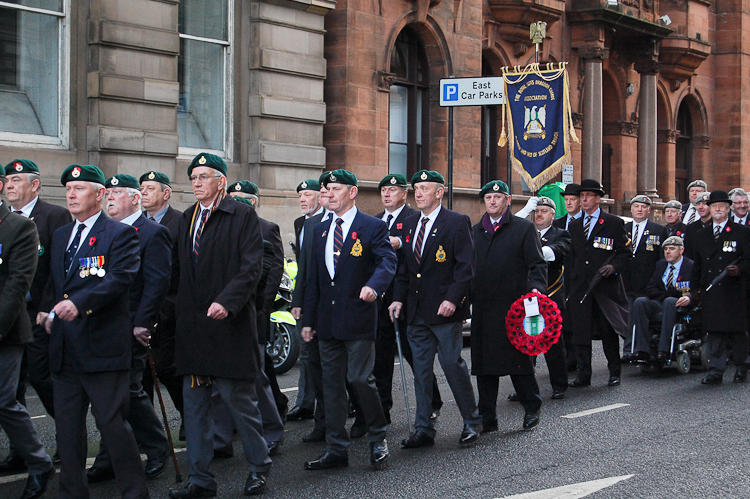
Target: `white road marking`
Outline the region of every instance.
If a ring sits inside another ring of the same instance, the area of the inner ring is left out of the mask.
[[[635,475],[625,475],[614,477],[585,482],[543,490],[504,497],[499,499],[576,499],[585,497],[597,491],[604,489],[624,480],[629,479]]]
[[[298,389],[297,387],[294,387],[290,388],[281,389],[279,390],[283,393],[295,392],[299,390]]]
[[[34,416],[29,419],[33,419],[31,420],[36,419],[44,418],[47,416],[45,415],[41,415],[37,416]]]
[[[631,404],[619,403],[583,411],[566,415],[561,416],[562,418],[573,419],[601,412],[603,412],[623,407],[629,406]]]

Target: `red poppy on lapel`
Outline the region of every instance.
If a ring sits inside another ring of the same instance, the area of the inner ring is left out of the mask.
[[[406,242],[409,243],[410,241],[410,235],[406,235]]]
[[[91,237],[88,242],[89,246],[93,246],[94,245],[96,241],[96,237]]]
[[[402,229],[402,225],[404,225],[402,223],[398,223],[396,226],[397,229],[400,230]]]
[[[677,231],[676,234],[678,236],[682,236],[682,232],[681,231]]]
[[[135,227],[133,228],[137,231],[139,231],[139,228]]]
[[[601,224],[605,223],[604,222],[604,221],[603,219],[599,219],[598,223]]]
[[[731,228],[728,226],[726,226],[726,232],[731,232]]]
[[[357,239],[357,234],[356,232],[352,232],[352,239],[355,240]]]

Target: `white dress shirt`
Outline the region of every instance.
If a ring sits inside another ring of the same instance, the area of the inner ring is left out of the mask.
[[[679,261],[671,265],[668,261],[664,272],[662,276],[662,281],[666,289],[668,276],[669,274],[670,266],[674,266],[673,277],[673,285],[676,285],[682,263],[684,259],[682,256]]]
[[[11,207],[11,211],[15,212],[27,218],[31,218],[31,214],[38,200],[38,195],[32,201],[17,211]]]
[[[299,242],[299,248],[302,248],[303,243],[304,239],[304,220],[300,231]],[[325,212],[324,208],[321,206],[315,213],[311,214],[305,215],[305,220],[306,220],[321,213]]]
[[[577,219],[581,217],[583,213],[584,212],[580,209],[576,215],[570,215],[570,213],[567,214],[567,216],[565,228],[566,231],[569,230],[569,226],[572,221]]]
[[[120,221],[122,223],[127,225],[132,226],[135,221],[140,217],[142,213],[140,211],[136,211],[136,212],[132,214]]]
[[[587,241],[590,237],[590,235],[594,228],[594,225],[597,223],[601,213],[601,209],[597,207],[597,210],[593,213],[591,215],[589,231],[587,234],[585,234]],[[583,220],[583,228],[586,224],[586,220],[590,214],[582,212]]]
[[[85,241],[91,229],[95,223],[98,219],[102,212],[100,210],[94,215],[87,219],[83,222],[76,220],[75,224],[72,231],[67,245],[66,250],[70,247],[77,232],[81,224],[86,225],[81,234],[79,244],[79,250],[82,245],[82,241]]]
[[[747,214],[743,217],[741,218],[733,214],[733,221],[741,225],[746,225],[747,215]]]
[[[728,219],[723,222],[719,224],[716,224],[715,221],[712,225],[712,231],[714,235],[716,234],[716,230],[717,226],[720,227],[721,227],[720,233],[722,232],[726,225],[728,221]]]
[[[405,206],[405,204],[390,213],[386,208],[384,212],[382,220],[389,224],[388,225],[388,229],[390,230],[393,224],[403,210]],[[392,220],[388,223],[388,216],[392,214]]]
[[[422,211],[420,218],[416,227],[412,244],[414,250],[422,224],[422,220],[425,216],[429,219],[425,227],[424,238],[421,249],[423,251],[431,231],[433,225],[442,208],[442,205],[438,205],[438,206],[433,212],[428,215],[425,215]],[[422,255],[420,253],[420,258]]]
[[[333,219],[329,228],[328,231],[325,250],[325,263],[331,279],[333,279],[335,274],[334,269],[334,261],[333,257],[334,247],[334,236],[337,223],[336,220],[340,218],[344,221],[341,226],[342,230],[344,244],[346,242],[351,225],[357,213],[357,208],[354,206],[340,217],[333,213]]]
[[[631,237],[635,232],[638,225],[638,230],[637,239],[631,242],[633,248],[637,249],[640,241],[646,229],[646,225],[648,221],[647,219],[637,224],[634,219],[633,226],[631,232]]]

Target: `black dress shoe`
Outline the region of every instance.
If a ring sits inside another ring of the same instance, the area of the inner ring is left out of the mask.
[[[281,406],[283,407],[278,408],[280,417],[282,421],[282,423],[286,423],[288,419],[288,405]]]
[[[266,488],[267,484],[267,472],[251,472],[247,478],[244,490],[244,496],[257,495],[262,494]]]
[[[737,369],[734,377],[733,382],[737,383],[741,383],[746,381],[748,374],[748,370],[747,366],[737,366]]]
[[[182,421],[179,430],[178,439],[179,441],[184,442],[186,441],[186,437],[185,430],[184,421]]]
[[[31,475],[28,477],[26,486],[22,494],[20,499],[36,499],[41,497],[46,491],[49,479],[54,476],[55,472],[54,467],[46,472],[39,475]]]
[[[108,468],[93,466],[86,472],[88,483],[97,483],[112,480],[115,478],[115,474],[112,468]]]
[[[640,351],[639,352],[635,352],[634,356],[634,360],[637,361],[649,361],[651,357],[649,353]]]
[[[565,392],[563,391],[557,390],[553,390],[553,395],[552,393],[551,399],[556,400],[560,400],[565,398]]]
[[[219,450],[214,450],[213,459],[228,459],[233,457],[233,453],[228,452]]]
[[[167,464],[167,460],[163,458],[161,459],[151,459],[147,460],[144,471],[147,479],[152,479],[157,477],[163,473],[166,468]]]
[[[302,437],[302,442],[307,443],[320,442],[325,441],[325,432],[323,431],[314,430],[310,433]]]
[[[22,459],[17,453],[11,453],[7,458],[0,463],[0,473],[17,472],[22,472],[28,470],[23,458]]]
[[[618,386],[621,384],[621,380],[619,375],[611,375],[609,378],[608,382],[608,386]]]
[[[314,411],[297,406],[290,411],[286,415],[288,421],[303,420],[312,419],[314,416]]]
[[[356,418],[350,430],[350,439],[357,439],[362,437],[367,434],[367,424],[362,416]]]
[[[390,456],[386,441],[384,438],[382,441],[374,443],[372,441],[370,444],[370,463],[374,468],[379,470],[384,468]]]
[[[348,467],[348,455],[340,455],[334,454],[327,450],[317,458],[319,459],[306,462],[305,465],[305,470],[322,470],[340,467]]]
[[[712,373],[707,376],[701,380],[701,384],[708,385],[716,385],[721,384],[723,380],[723,376],[719,374],[713,373]]]
[[[518,394],[514,392],[507,397],[507,400],[513,402],[518,402],[519,400]]]
[[[657,361],[661,362],[662,363],[666,363],[669,359],[669,354],[666,352],[662,351],[658,351],[657,354]]]
[[[498,424],[496,419],[495,421],[489,422],[483,422],[482,425],[482,429],[481,433],[488,433],[498,431]]]
[[[540,420],[538,411],[537,413],[527,413],[525,414],[522,427],[524,431],[529,431],[538,425]]]
[[[572,382],[570,382],[569,386],[574,388],[581,387],[586,387],[591,385],[591,381],[590,378],[584,378],[579,376],[575,378]]]
[[[267,443],[268,448],[269,456],[273,456],[277,454],[280,449],[280,448],[283,443],[283,436],[279,440],[270,442]]]
[[[408,438],[401,441],[401,448],[417,448],[434,445],[434,438],[429,436],[424,432],[420,430],[415,430]]]
[[[463,445],[467,445],[476,442],[479,438],[479,432],[478,425],[465,424],[459,440],[459,444]]]
[[[55,453],[52,458],[53,465],[58,466],[56,465],[60,465],[61,461],[61,459],[58,452],[55,452]]]
[[[437,420],[440,414],[440,408],[437,408],[432,411],[430,415],[430,421],[434,424]]]
[[[170,490],[168,496],[173,499],[187,499],[209,497],[216,497],[216,490],[212,490],[204,488],[193,483],[189,483],[185,488]]]

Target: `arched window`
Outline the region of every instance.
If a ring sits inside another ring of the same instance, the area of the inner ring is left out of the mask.
[[[429,138],[429,103],[428,96],[429,74],[425,52],[417,34],[406,26],[397,38],[391,56],[390,70],[396,77],[394,83],[390,88],[389,141],[389,173],[402,173],[409,179],[417,170],[429,168],[429,157],[428,152]]]
[[[499,115],[501,111],[500,106],[482,106],[482,139],[481,146],[482,148],[481,185],[485,185],[488,182],[499,179],[501,174],[498,167],[498,151],[497,142],[499,133],[497,124]],[[482,70],[482,76],[494,76],[491,68],[487,61],[483,59]],[[508,185],[511,185],[509,178]]]

